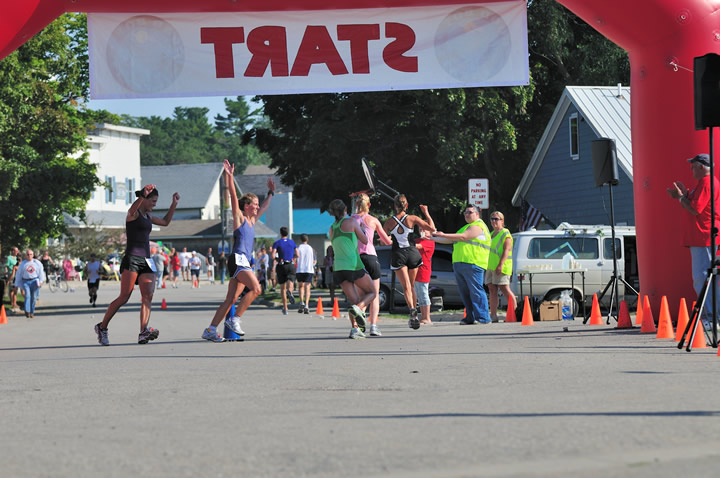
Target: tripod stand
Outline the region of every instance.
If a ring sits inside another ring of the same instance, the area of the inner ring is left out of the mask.
[[[684,344],[685,339],[688,333],[690,333],[687,343],[686,351],[690,353],[697,330],[697,324],[700,319],[700,315],[705,305],[709,287],[713,286],[713,305],[715,305],[715,284],[717,272],[717,261],[713,261],[711,268],[707,270],[706,279],[700,292],[694,307],[689,321],[685,328],[678,344],[678,349],[682,349]],[[711,343],[717,344],[717,317],[713,306],[713,319],[712,328],[713,332],[712,336]]]
[[[639,294],[624,278],[619,276],[618,272],[616,246],[615,223],[613,199],[613,184],[611,181],[609,184],[610,207],[611,225],[613,270],[613,274],[598,298],[598,303],[602,300],[609,289],[611,290],[610,303],[606,323],[609,324],[611,316],[617,321],[617,315],[613,315],[613,307],[618,312],[619,301],[618,282],[622,282],[623,285],[638,297]]]

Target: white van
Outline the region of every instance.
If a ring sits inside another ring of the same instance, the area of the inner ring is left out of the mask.
[[[520,298],[520,282],[517,271],[540,271],[532,276],[532,295],[541,300],[558,300],[562,291],[571,288],[571,276],[566,273],[544,273],[563,269],[563,257],[570,252],[576,268],[585,270],[585,298],[587,306],[591,305],[593,293],[600,295],[613,275],[612,237],[610,225],[572,225],[563,222],[556,230],[531,230],[513,234],[513,278],[510,289]],[[615,226],[618,275],[634,288],[639,291],[639,282],[635,228],[631,226]],[[582,276],[577,273],[573,284],[576,316],[581,312],[581,301],[583,297]],[[528,274],[523,274],[522,293],[529,296],[530,284]],[[623,301],[626,288],[622,282],[618,282],[619,299]],[[609,289],[601,302],[605,305],[609,304],[611,292]],[[628,290],[628,299],[635,303],[635,296]]]

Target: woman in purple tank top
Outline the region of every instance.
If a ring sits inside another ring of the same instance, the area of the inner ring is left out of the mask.
[[[158,330],[148,327],[152,300],[155,287],[155,264],[150,256],[149,237],[153,224],[163,226],[169,226],[180,197],[178,193],[174,192],[172,203],[163,219],[150,214],[157,204],[159,193],[154,185],[147,185],[141,190],[135,192],[137,199],[129,208],[126,218],[126,230],[127,244],[121,267],[121,287],[119,296],[109,305],[102,322],[95,325],[95,330],[100,345],[109,345],[108,334],[108,326],[110,321],[121,306],[128,301],[136,283],[140,288],[142,299],[140,314],[140,332],[137,343],[144,344],[157,338],[159,334]]]
[[[268,192],[261,206],[258,197],[251,193],[246,193],[238,200],[234,185],[234,165],[224,160],[225,184],[229,186],[233,217],[234,241],[233,250],[228,261],[228,272],[231,277],[228,283],[228,290],[225,300],[218,308],[211,322],[210,326],[203,331],[202,338],[214,342],[221,342],[225,340],[217,331],[217,327],[226,316],[244,288],[249,289],[236,307],[235,316],[225,319],[225,326],[241,337],[245,335],[241,328],[241,317],[255,298],[260,294],[262,290],[254,271],[249,262],[253,252],[254,226],[257,219],[263,215],[270,205],[271,199],[275,192],[275,184],[271,177],[267,179]]]

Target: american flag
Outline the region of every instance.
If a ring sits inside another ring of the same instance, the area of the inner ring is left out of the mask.
[[[543,215],[537,209],[530,204],[527,200],[523,199],[522,204],[522,214],[520,228],[521,231],[525,231],[530,229],[536,226],[540,221]]]

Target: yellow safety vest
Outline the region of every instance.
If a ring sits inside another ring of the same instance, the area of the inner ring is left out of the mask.
[[[481,219],[467,224],[456,232],[461,235],[469,226],[478,226],[482,228],[485,239],[476,238],[465,241],[456,242],[453,247],[452,259],[453,263],[459,262],[464,263],[474,264],[484,269],[488,269],[489,254],[490,256],[491,236],[489,230],[485,223]]]
[[[509,254],[506,260],[503,264],[502,270],[502,274],[508,275],[512,274],[512,253],[513,239],[508,229],[504,228],[496,234],[493,230],[488,266],[488,270],[495,270],[499,264],[502,255],[504,250],[504,245],[505,239],[509,237],[511,246]]]

